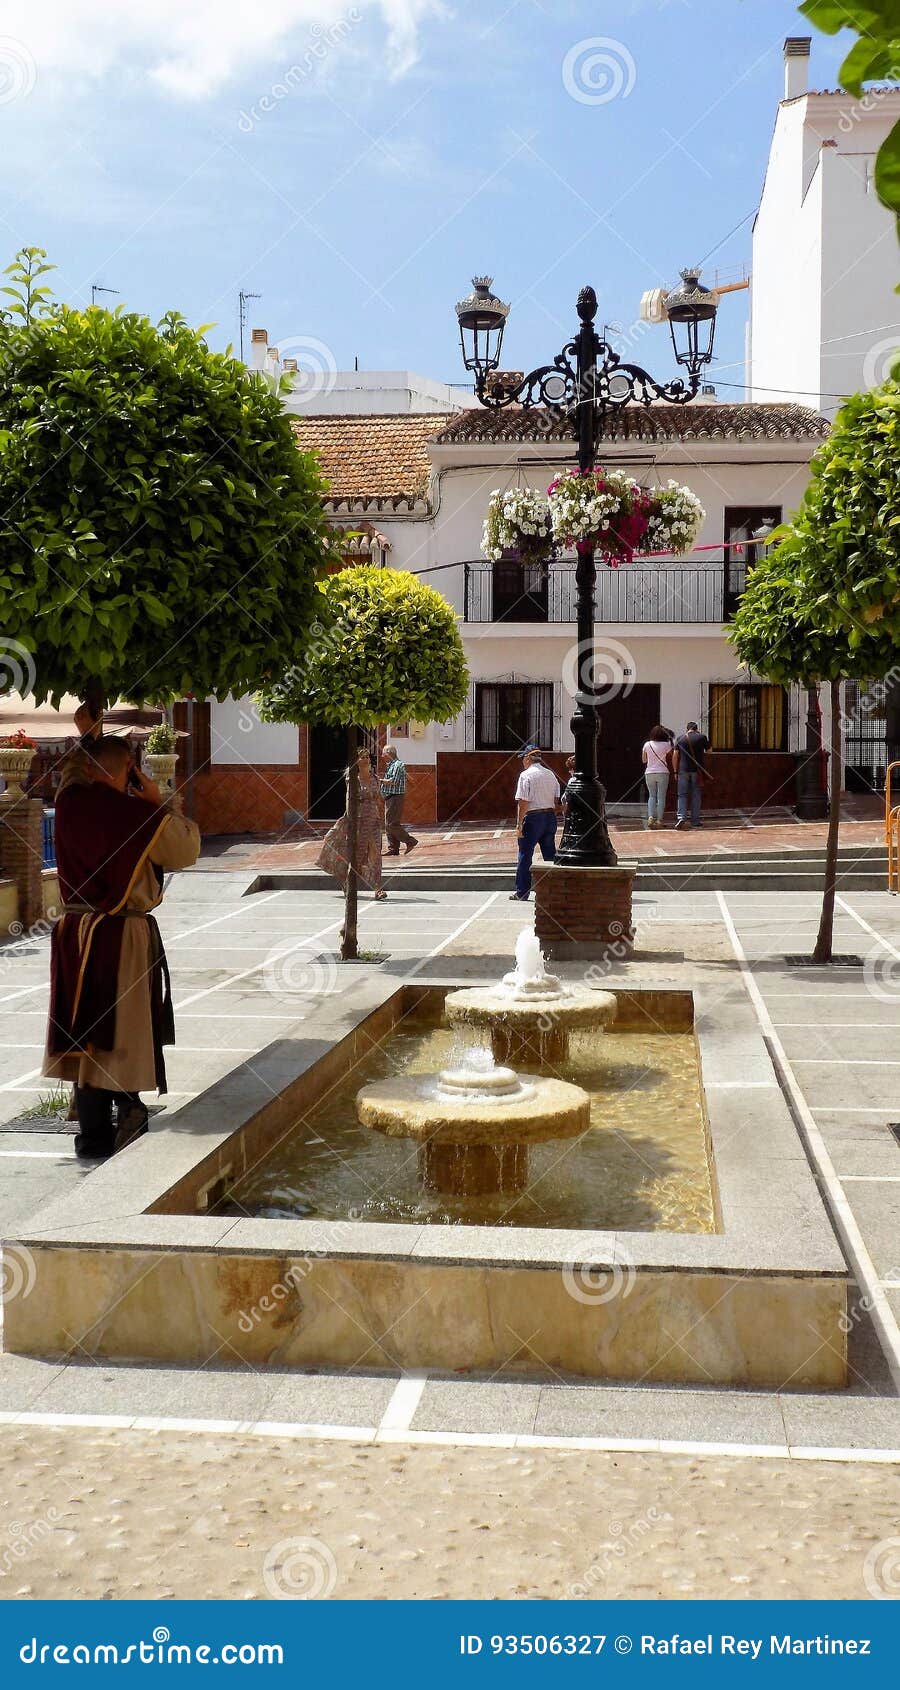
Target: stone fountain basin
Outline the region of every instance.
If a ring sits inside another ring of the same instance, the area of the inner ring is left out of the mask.
[[[617,1000],[613,993],[572,986],[561,996],[516,997],[498,987],[464,989],[448,993],[445,1002],[446,1017],[451,1024],[467,1024],[475,1026],[495,1026],[500,1020],[512,1029],[533,1028],[538,1020],[546,1017],[552,1025],[570,1030],[607,1026],[616,1018]]]
[[[19,1228],[3,1242],[28,1257],[30,1294],[5,1290],[5,1347],[17,1354],[68,1357],[75,1342],[86,1356],[204,1365],[223,1353],[249,1366],[480,1370],[494,1377],[557,1375],[790,1390],[843,1388],[847,1385],[848,1272],[753,1011],[740,981],[619,983],[617,1028],[694,1029],[707,1111],[717,1222],[715,1234],[390,1224],[353,1220],[239,1218],[215,1212],[215,1204],[320,1098],[411,1013],[464,985],[460,978],[397,981],[364,964],[338,996],[322,998],[312,1014]],[[605,1269],[623,1286],[620,1296],[578,1297],[571,1287]]]
[[[357,1113],[362,1124],[388,1136],[461,1145],[524,1144],[574,1137],[587,1130],[590,1124],[590,1097],[578,1086],[555,1079],[520,1074],[519,1078],[526,1091],[522,1097],[455,1101],[445,1095],[423,1096],[421,1078],[394,1077],[362,1087],[357,1097]]]

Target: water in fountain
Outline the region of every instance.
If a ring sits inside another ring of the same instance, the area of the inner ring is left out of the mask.
[[[461,1102],[501,1104],[522,1099],[533,1094],[534,1088],[520,1079],[512,1068],[497,1064],[490,1049],[480,1045],[468,1045],[462,1049],[451,1065],[440,1071],[437,1083],[432,1095]]]
[[[515,948],[516,965],[514,970],[503,976],[502,989],[509,996],[517,1000],[556,999],[566,996],[568,990],[560,978],[547,972],[537,935],[529,928],[523,928],[517,938]]]

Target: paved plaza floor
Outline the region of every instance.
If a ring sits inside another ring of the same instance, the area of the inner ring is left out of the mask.
[[[744,983],[852,1268],[849,1391],[832,1395],[598,1383],[363,1374],[99,1363],[74,1354],[65,1364],[7,1355],[0,1362],[0,1473],[9,1505],[0,1533],[0,1595],[268,1595],[288,1552],[278,1546],[312,1539],[334,1596],[624,1595],[866,1596],[883,1544],[896,1534],[900,1492],[900,1259],[895,1222],[900,1170],[900,906],[884,892],[839,896],[835,948],[861,962],[828,969],[788,967],[786,953],[809,953],[819,913],[815,895],[688,892],[637,895],[637,957],[614,965],[609,981]],[[170,1055],[166,1117],[273,1040],[299,1035],[323,994],[341,993],[345,976],[334,959],[343,909],[334,890],[245,892],[253,872],[222,874],[207,865],[173,880],[160,919],[172,968],[180,1045]],[[0,1232],[6,1235],[76,1181],[89,1180],[58,1121],[31,1114],[50,1089],[39,1073],[47,995],[47,939],[36,937],[0,946]],[[386,975],[494,974],[507,966],[525,912],[499,891],[407,891],[382,904],[361,900],[360,944]],[[28,1553],[3,1556],[14,1540]]]

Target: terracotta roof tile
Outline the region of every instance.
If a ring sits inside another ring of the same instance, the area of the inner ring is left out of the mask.
[[[412,503],[426,497],[431,467],[426,443],[447,424],[447,413],[391,415],[333,415],[292,418],[292,425],[299,448],[316,453],[333,501],[357,501],[380,498]]]
[[[813,410],[796,404],[712,404],[692,403],[686,406],[653,405],[646,409],[640,406],[627,406],[610,417],[600,437],[608,440],[677,441],[708,440],[823,439],[828,433],[828,421]],[[503,411],[467,410],[458,414],[433,437],[436,445],[470,442],[567,442],[573,438],[565,422],[549,418],[546,413],[512,405]]]

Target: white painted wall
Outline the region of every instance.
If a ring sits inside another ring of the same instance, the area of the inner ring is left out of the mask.
[[[212,700],[210,716],[211,734],[211,763],[222,765],[296,765],[299,757],[299,729],[293,724],[265,724],[260,722],[250,698],[235,699],[229,696],[225,701]]]
[[[872,92],[859,103],[842,94],[814,93],[779,105],[764,187],[754,228],[748,389],[753,401],[792,399],[833,415],[843,395],[877,384],[886,375],[891,349],[900,343],[900,304],[895,293],[898,253],[894,218],[874,194],[873,175],[876,151],[900,113],[900,91]]]

